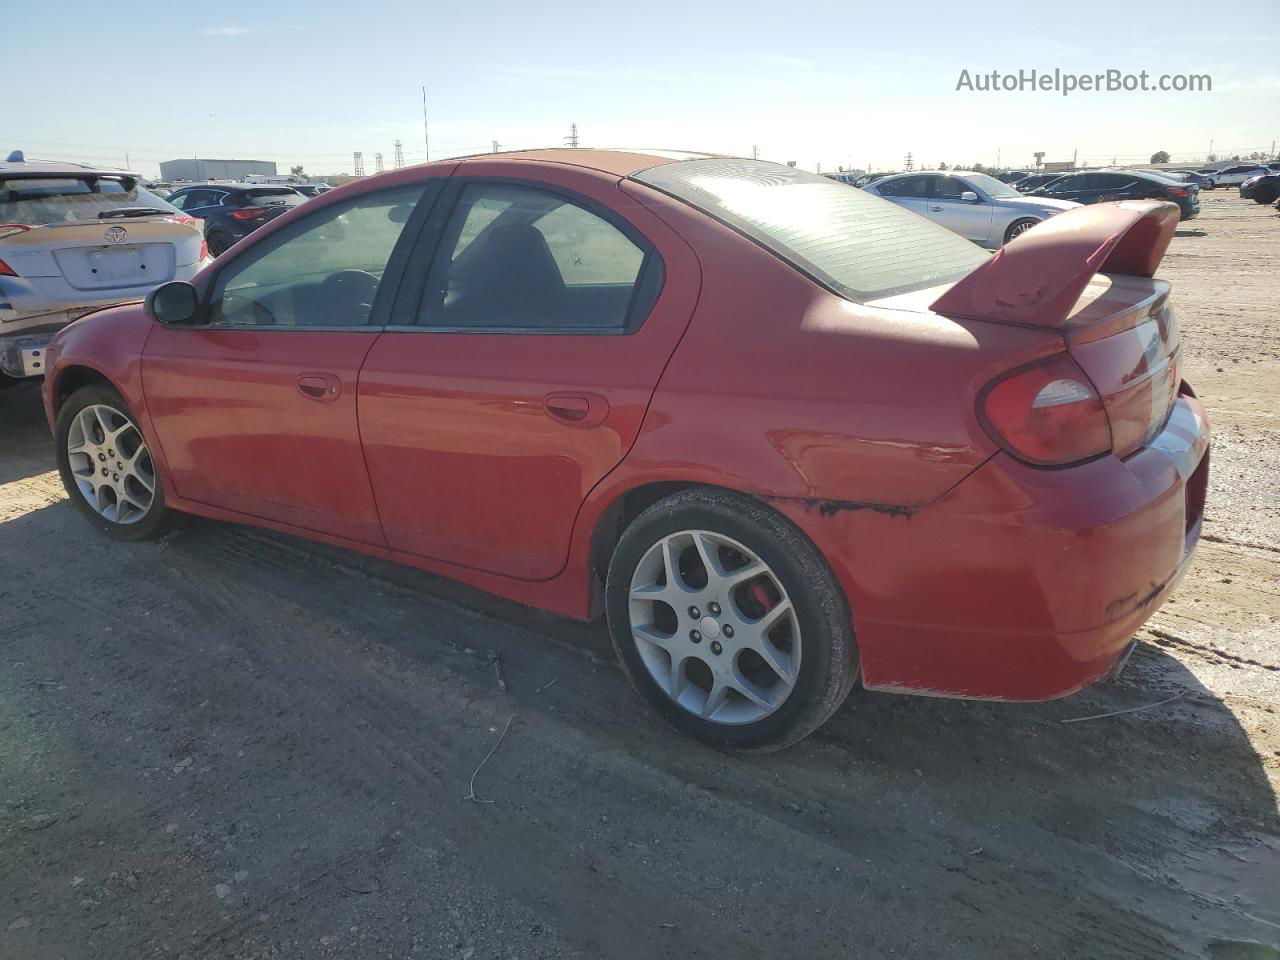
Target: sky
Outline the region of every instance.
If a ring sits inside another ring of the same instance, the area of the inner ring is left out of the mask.
[[[923,0],[904,3],[654,0],[633,4],[578,0],[492,0],[464,3],[257,0],[105,9],[100,2],[17,2],[4,12],[6,95],[0,103],[0,152],[20,148],[30,157],[125,165],[155,177],[161,160],[190,156],[272,160],[319,176],[351,172],[357,149],[372,173],[378,151],[390,169],[397,138],[409,163],[501,148],[561,145],[576,122],[582,146],[684,148],[797,162],[800,167],[901,169],[909,151],[917,168],[949,165],[1031,166],[1038,150],[1050,161],[1137,162],[1162,149],[1179,161],[1269,150],[1280,136],[1280,0],[1257,0],[1248,14],[1210,19],[1206,0],[1030,2],[979,6]],[[1209,74],[1209,92],[957,91],[961,76],[1030,70],[1087,73]],[[424,145],[422,86],[426,86],[430,146]]]

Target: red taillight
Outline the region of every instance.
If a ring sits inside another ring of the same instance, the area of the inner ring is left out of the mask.
[[[172,218],[175,222],[188,225],[196,226],[200,224],[200,221],[196,218],[183,214],[181,214]]]
[[[269,211],[265,208],[243,208],[243,209],[231,211],[230,216],[235,219],[240,220],[250,220],[259,218],[266,215]]]
[[[0,223],[0,239],[28,231],[32,228],[27,224],[8,223]]]
[[[9,265],[2,260],[0,260],[0,276],[6,276],[17,277],[18,275]]]
[[[209,257],[209,251],[206,237],[201,237],[201,245],[197,262],[202,263]]]
[[[1028,463],[1045,466],[1067,465],[1103,455],[1113,449],[1110,426],[1103,403],[1092,383],[1076,363],[1065,353],[1010,372],[986,387],[979,398],[979,416],[989,433],[1011,454]]]
[[[1167,189],[1168,195],[1186,197],[1190,196],[1191,192],[1189,188],[1181,187],[1172,187]]]

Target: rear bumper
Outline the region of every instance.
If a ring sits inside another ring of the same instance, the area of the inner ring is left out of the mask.
[[[905,515],[866,509],[829,513],[797,506],[787,510],[825,552],[850,599],[866,687],[929,695],[1008,700],[1046,700],[1069,694],[1103,677],[1124,652],[1134,632],[1155,612],[1186,572],[1199,535],[1208,477],[1208,429],[1198,400],[1184,394],[1165,430],[1147,447],[1123,461],[1113,456],[1059,471],[1031,468],[1002,453],[993,457],[940,500]]]
[[[104,291],[99,298],[90,297],[83,291],[77,291],[60,278],[24,278],[2,277],[0,281],[0,371],[11,377],[29,377],[43,375],[43,350],[54,333],[82,316],[117,304],[135,301],[147,295],[155,284]],[[205,266],[208,261],[176,266],[173,279],[189,280]]]

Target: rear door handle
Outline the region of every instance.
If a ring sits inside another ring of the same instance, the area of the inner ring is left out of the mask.
[[[929,211],[936,212],[941,212],[944,208],[941,206],[931,206]]]
[[[559,393],[546,396],[543,401],[543,407],[548,416],[560,422],[577,427],[594,427],[604,422],[609,412],[609,404],[601,395],[585,393]]]
[[[341,382],[337,376],[327,373],[304,373],[297,378],[297,388],[300,394],[308,399],[320,402],[333,402],[341,395]]]

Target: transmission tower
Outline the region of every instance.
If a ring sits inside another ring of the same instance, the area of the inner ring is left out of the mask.
[[[753,145],[751,154],[753,160],[759,160],[759,149],[758,145]]]
[[[353,155],[354,172],[354,176],[360,177],[365,176],[362,152],[356,150]]]
[[[401,169],[404,165],[403,146],[401,140],[396,140],[394,144],[394,158],[393,165],[395,169]]]
[[[495,139],[491,141],[492,145],[492,152],[496,153],[500,151],[501,145],[498,140]]]
[[[375,155],[375,173],[380,173],[384,172],[384,167],[383,156],[381,152],[377,152]]]
[[[564,138],[565,143],[571,148],[575,148],[579,147],[579,137],[577,123],[571,123],[570,130],[570,134]]]
[[[908,152],[905,157],[904,162],[904,169],[911,172],[914,168],[914,163],[912,153]]]

